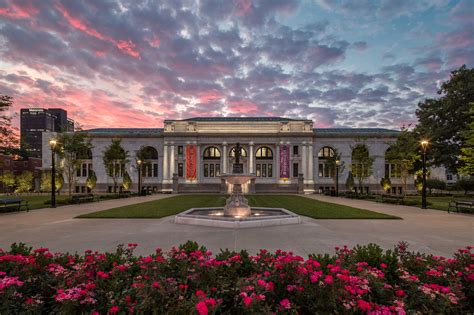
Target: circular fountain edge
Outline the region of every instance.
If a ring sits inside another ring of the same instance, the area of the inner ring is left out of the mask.
[[[243,217],[239,218],[229,217],[214,217],[210,218],[209,216],[194,214],[190,213],[201,210],[224,210],[224,207],[209,207],[205,208],[192,208],[176,215],[173,221],[178,224],[182,224],[214,227],[227,228],[249,228],[273,226],[296,224],[301,223],[301,217],[286,209],[282,208],[251,207],[252,210],[279,211],[285,214],[279,215],[256,217]]]

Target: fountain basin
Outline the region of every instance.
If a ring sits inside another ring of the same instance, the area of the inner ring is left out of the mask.
[[[247,174],[221,174],[220,177],[226,180],[227,183],[234,185],[238,184],[241,185],[246,183],[252,179],[256,178],[256,176]]]
[[[279,208],[251,207],[249,216],[241,216],[237,215],[233,216],[228,216],[224,215],[224,208],[220,207],[215,207],[213,208],[192,208],[181,213],[175,216],[175,223],[182,224],[205,226],[228,228],[249,228],[295,224],[299,224],[301,221],[300,217],[287,209]]]

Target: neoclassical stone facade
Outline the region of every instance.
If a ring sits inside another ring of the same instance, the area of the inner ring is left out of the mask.
[[[370,155],[375,158],[372,175],[366,180],[363,190],[373,192],[381,192],[380,181],[383,176],[391,176],[393,193],[400,193],[402,185],[395,171],[396,166],[385,162],[385,152],[398,135],[398,131],[376,128],[314,128],[311,120],[270,117],[239,118],[215,117],[202,117],[180,120],[164,120],[164,128],[104,128],[87,130],[93,146],[90,159],[85,160],[77,175],[77,192],[86,192],[85,184],[87,176],[93,171],[97,177],[97,185],[94,191],[105,192],[113,190],[113,181],[106,173],[102,158],[104,150],[109,146],[112,138],[120,138],[124,149],[129,152],[129,161],[123,170],[128,172],[133,182],[131,190],[137,190],[138,176],[135,153],[144,148],[149,152],[149,159],[142,171],[142,186],[149,190],[160,192],[224,192],[230,189],[222,181],[218,174],[230,172],[235,161],[234,156],[236,143],[240,143],[244,172],[254,173],[258,177],[244,188],[249,192],[299,193],[312,193],[335,189],[335,171],[326,164],[326,160],[336,149],[341,155],[341,160],[345,169],[339,176],[339,191],[346,191],[345,181],[351,168],[352,149],[356,144],[366,145]],[[54,137],[55,133],[43,133],[43,167],[48,168],[51,164],[51,154],[46,154],[50,149],[48,143],[50,138]]]

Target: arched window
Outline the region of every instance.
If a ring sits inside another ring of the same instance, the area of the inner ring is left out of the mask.
[[[321,161],[321,159],[326,159],[334,156],[334,149],[330,147],[326,146],[326,147],[321,148],[319,152],[318,153],[318,157]]]
[[[329,158],[334,157],[335,151],[334,149],[328,146],[324,146],[326,147],[321,148],[319,152],[318,153],[318,177],[323,178],[333,178],[335,175],[335,166],[328,162]]]
[[[264,146],[259,148],[258,148],[256,152],[256,161],[257,159],[256,168],[256,176],[259,177],[265,177],[263,178],[273,177],[273,151],[268,147]]]
[[[205,149],[203,153],[203,173],[204,177],[209,178],[218,177],[220,174],[220,162],[221,154],[220,150],[216,147],[214,146],[210,146]]]
[[[256,152],[256,159],[273,159],[273,153],[271,149],[269,147],[263,146],[264,147],[260,147]]]
[[[241,149],[241,157],[247,157],[247,152],[242,146]],[[235,150],[236,148],[234,147],[230,150],[229,155],[231,157],[235,157]]]
[[[137,155],[137,158],[141,160],[142,162],[141,168],[143,177],[154,177],[154,178],[158,177],[158,152],[155,148],[150,146],[145,146],[147,147],[142,147]]]
[[[158,151],[154,148],[150,146],[149,146],[142,148],[143,156],[144,160],[145,159],[155,160],[158,159]]]
[[[203,154],[203,158],[206,160],[213,159],[220,159],[221,155],[220,151],[217,147],[211,146],[213,147],[208,147],[204,150]]]

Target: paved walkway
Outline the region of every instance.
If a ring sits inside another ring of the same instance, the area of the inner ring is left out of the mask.
[[[196,240],[214,252],[218,252],[220,248],[238,249],[247,249],[253,254],[261,248],[272,250],[280,249],[289,250],[301,255],[318,252],[333,252],[334,246],[364,244],[373,242],[390,249],[401,240],[409,242],[411,249],[438,255],[450,256],[457,248],[474,244],[474,216],[434,210],[423,210],[413,207],[374,203],[375,202],[311,195],[307,197],[400,216],[405,220],[315,220],[303,216],[302,224],[239,230],[173,224],[173,217],[158,219],[73,219],[77,215],[126,205],[169,197],[171,195],[154,195],[152,196],[113,200],[79,205],[74,205],[9,214],[0,215],[0,248],[5,248],[14,242],[24,242],[35,247],[44,246],[56,251],[82,252],[87,249],[102,250],[113,250],[118,244],[139,243],[137,252],[142,254],[151,253],[157,246],[166,250],[187,240]]]

